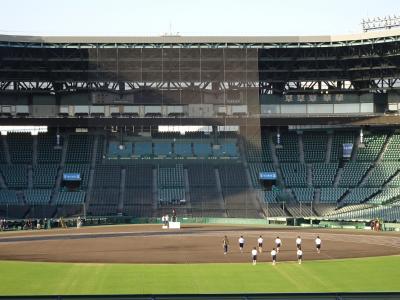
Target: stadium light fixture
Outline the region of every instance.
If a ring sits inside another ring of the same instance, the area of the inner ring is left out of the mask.
[[[394,27],[400,27],[400,16],[398,15],[389,16],[381,17],[367,18],[363,18],[361,23],[363,31],[366,32],[374,30],[385,29],[390,29]]]

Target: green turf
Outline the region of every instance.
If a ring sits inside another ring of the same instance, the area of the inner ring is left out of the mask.
[[[302,265],[292,262],[283,262],[273,266],[268,263],[259,263],[256,267],[250,264],[184,264],[178,265],[116,264],[41,263],[0,261],[0,295],[77,294],[121,294],[196,293],[218,293],[303,292],[339,292],[362,291],[400,291],[400,256],[357,259],[349,259],[325,261],[305,261]]]

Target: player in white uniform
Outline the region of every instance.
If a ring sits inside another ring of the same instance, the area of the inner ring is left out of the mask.
[[[300,236],[298,236],[296,240],[296,243],[297,249],[301,249],[301,245],[302,241]]]
[[[240,236],[239,241],[238,239],[240,252],[243,252],[244,243],[245,241],[243,237],[244,236]]]
[[[322,242],[319,236],[317,236],[317,238],[315,240],[316,247],[317,251],[317,253],[320,253],[321,245]]]
[[[276,263],[276,259],[277,253],[274,247],[271,251],[272,265],[275,265]]]
[[[255,246],[251,252],[252,256],[253,265],[256,265],[257,261],[257,253],[258,253],[256,248]]]
[[[278,253],[279,253],[281,245],[282,245],[282,242],[280,238],[279,237],[278,235],[277,238],[275,240],[276,249]]]
[[[261,235],[260,236],[257,241],[258,243],[258,249],[259,253],[262,253],[263,241],[263,239]]]
[[[301,249],[298,249],[297,251],[297,255],[298,263],[301,264],[302,262],[302,257],[303,253]]]

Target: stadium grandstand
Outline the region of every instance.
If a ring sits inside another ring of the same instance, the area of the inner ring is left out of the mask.
[[[276,218],[307,218],[333,220],[368,220],[378,218],[388,221],[400,221],[400,29],[339,36],[299,37],[188,37],[178,36],[144,37],[51,37],[0,35],[0,218],[15,219],[90,216],[159,217],[175,208],[179,217]]]

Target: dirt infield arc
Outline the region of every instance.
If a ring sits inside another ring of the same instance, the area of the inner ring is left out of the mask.
[[[296,251],[295,239],[299,234],[303,241],[304,260],[345,258],[396,255],[400,255],[400,234],[386,232],[380,233],[350,230],[334,230],[291,228],[271,228],[240,226],[222,226],[188,225],[179,230],[162,230],[159,225],[127,225],[123,226],[91,227],[78,229],[59,229],[44,231],[4,232],[0,234],[0,260],[46,261],[53,262],[112,263],[210,263],[214,262],[223,263],[247,262],[251,260],[250,253],[260,234],[264,239],[264,252],[259,255],[259,261],[270,261],[269,252],[274,245],[274,240],[278,235],[282,241],[282,248],[278,256],[279,261],[296,260]],[[224,235],[228,236],[230,243],[229,254],[223,255],[222,241]],[[320,254],[315,251],[314,240],[318,234],[323,241],[322,250]],[[242,234],[246,241],[243,254],[239,250],[237,240]]]

